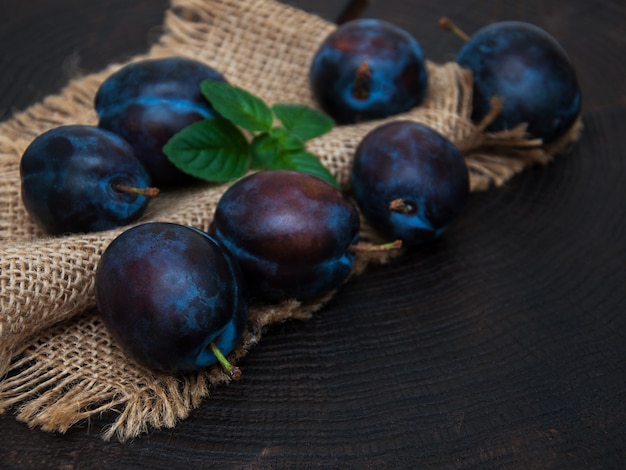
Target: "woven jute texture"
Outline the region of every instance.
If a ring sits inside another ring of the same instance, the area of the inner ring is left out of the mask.
[[[98,317],[94,297],[94,272],[100,256],[110,241],[128,227],[97,233],[48,237],[30,219],[21,203],[19,163],[23,151],[39,133],[64,124],[97,124],[93,101],[99,83],[124,64],[113,64],[100,72],[72,80],[58,95],[50,96],[0,125],[0,387],[0,412],[11,410],[27,425],[61,433],[78,422],[111,410],[114,417],[102,433],[103,438],[127,440],[155,428],[172,427],[208,397],[212,388],[231,380],[219,367],[183,376],[160,375],[144,368],[125,356],[109,336]],[[164,34],[146,54],[134,57],[131,61],[176,55],[194,58],[219,69],[230,82],[253,92],[269,102],[301,103],[316,106],[308,85],[308,66],[321,40],[336,27],[315,16],[270,0],[172,0],[164,21]],[[470,123],[472,76],[453,63],[429,64],[429,90],[424,103],[410,112],[392,119],[411,119],[427,124],[450,138],[462,151],[469,165],[472,192],[500,185],[529,165],[545,163],[576,141],[580,130],[580,120],[561,141],[544,148],[539,141],[525,139],[523,127],[496,134],[483,132],[484,126]],[[197,187],[163,192],[152,202],[142,221],[171,221],[207,230],[216,204],[227,185],[203,185]],[[305,303],[294,300],[276,304],[256,304],[251,306],[248,331],[230,358],[236,363],[258,342],[268,326],[291,319],[307,319],[333,296],[332,292],[324,297]],[[311,142],[309,147],[336,176],[345,189],[349,190],[348,174],[354,150],[364,134],[384,121],[378,121],[336,128],[328,134]],[[371,262],[385,262],[385,256],[359,255],[353,274],[358,274]],[[364,222],[361,237],[366,242],[377,238]],[[388,256],[402,256],[402,250]]]

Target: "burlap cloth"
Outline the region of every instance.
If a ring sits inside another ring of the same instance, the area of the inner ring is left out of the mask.
[[[117,349],[99,319],[94,302],[94,272],[104,247],[125,228],[103,232],[56,237],[45,236],[26,214],[20,198],[19,160],[26,147],[37,135],[55,126],[77,123],[94,124],[98,121],[92,104],[98,84],[123,64],[115,64],[100,72],[73,80],[57,95],[51,96],[0,124],[0,412],[11,410],[29,426],[60,432],[94,415],[113,410],[111,423],[103,430],[102,437],[126,440],[154,428],[172,427],[208,396],[212,387],[230,380],[218,367],[184,376],[159,375],[136,364]],[[164,34],[147,53],[132,60],[175,55],[186,56],[203,61],[221,71],[232,83],[254,92],[269,102],[301,103],[315,106],[308,85],[308,66],[322,38],[336,27],[320,18],[270,0],[172,0],[164,21]],[[439,64],[429,63],[429,92],[422,106],[392,119],[411,118],[434,127],[452,140],[465,154],[471,175],[471,190],[476,191],[500,185],[529,165],[546,162],[577,140],[580,128],[580,120],[563,140],[546,149],[540,142],[524,139],[524,127],[498,134],[488,134],[468,120],[471,108],[471,76],[453,63]],[[155,220],[170,221],[208,229],[215,205],[226,186],[203,185],[194,188],[163,193],[152,202],[142,222]],[[309,148],[320,157],[347,190],[348,174],[354,149],[365,133],[382,122],[379,121],[335,128],[331,133],[311,142]],[[240,346],[230,356],[235,362],[249,352],[270,325],[290,319],[307,319],[333,296],[331,292],[324,298],[306,303],[290,301],[275,305],[252,305],[249,326]],[[370,261],[383,262],[385,257],[360,255],[354,273],[360,272]],[[363,224],[362,240],[373,241],[376,236]]]

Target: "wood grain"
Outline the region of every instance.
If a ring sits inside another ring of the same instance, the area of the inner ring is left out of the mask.
[[[385,266],[373,267],[343,288],[330,304],[307,323],[292,322],[273,328],[241,364],[245,376],[235,385],[217,388],[212,397],[173,430],[157,431],[127,444],[102,442],[98,432],[107,422],[106,415],[60,436],[30,429],[15,420],[11,411],[0,416],[0,467],[5,468],[495,468],[621,468],[625,462],[626,378],[626,145],[623,134],[626,123],[625,38],[626,11],[620,1],[448,1],[387,0],[373,3],[364,14],[392,20],[413,32],[432,61],[451,60],[460,45],[458,39],[440,30],[436,20],[445,13],[471,33],[487,22],[510,18],[529,20],[549,30],[568,50],[579,72],[583,95],[585,132],[577,148],[546,166],[530,169],[500,189],[472,195],[468,208],[444,239]],[[77,73],[87,73],[145,50],[157,35],[166,0],[79,2],[68,0],[8,0],[10,14],[0,19],[0,115],[2,119],[55,91]],[[341,9],[338,2],[296,0],[286,2],[332,19]]]

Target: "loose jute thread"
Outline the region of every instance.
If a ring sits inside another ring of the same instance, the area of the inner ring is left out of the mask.
[[[97,124],[93,101],[99,83],[124,64],[113,64],[100,72],[72,80],[59,94],[48,97],[0,125],[0,363],[0,412],[13,410],[19,420],[47,431],[64,432],[77,423],[106,412],[114,412],[114,418],[102,433],[103,438],[125,441],[156,428],[172,427],[208,397],[212,388],[231,379],[217,367],[189,375],[172,377],[147,370],[126,357],[111,339],[95,311],[94,274],[100,255],[111,240],[128,227],[98,233],[48,237],[30,220],[22,204],[20,194],[19,161],[24,150],[36,136],[53,127],[68,124]],[[321,38],[336,26],[318,17],[271,0],[172,0],[164,18],[164,34],[148,52],[129,61],[177,55],[202,61],[220,70],[231,83],[253,91],[268,102],[302,103],[315,106],[308,84],[308,67]],[[581,127],[580,120],[562,140],[546,148],[539,141],[526,138],[524,126],[503,133],[484,132],[488,120],[477,126],[470,121],[472,76],[454,63],[436,64],[428,62],[429,89],[425,102],[414,110],[387,120],[410,119],[429,125],[451,139],[464,153],[469,168],[472,192],[500,186],[528,166],[545,163],[577,141]],[[161,220],[187,224],[207,231],[216,204],[227,185],[206,185],[160,193],[140,222]],[[293,300],[275,304],[254,304],[250,310],[249,326],[239,347],[229,356],[235,363],[250,351],[269,326],[290,319],[307,319],[326,304],[333,293],[306,303]],[[309,150],[316,153],[349,192],[349,170],[355,148],[366,133],[384,120],[334,128],[328,135],[310,142]],[[353,274],[361,273],[370,262],[384,262],[399,253],[360,255]],[[361,232],[362,241],[376,241],[376,234],[364,223]]]

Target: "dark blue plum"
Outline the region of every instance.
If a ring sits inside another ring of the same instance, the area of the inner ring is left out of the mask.
[[[479,123],[491,110],[491,98],[497,96],[503,99],[503,110],[487,130],[498,131],[510,129],[522,123],[527,123],[530,136],[543,139],[544,143],[553,142],[566,133],[578,118],[581,108],[581,95],[574,66],[565,51],[553,37],[539,27],[525,22],[505,21],[486,26],[473,35],[459,52],[456,62],[472,71],[474,78],[473,107],[472,119]]]
[[[225,81],[224,77],[216,70],[202,63],[182,57],[169,57],[160,59],[148,59],[128,64],[108,77],[100,86],[95,96],[95,106],[99,119],[99,126],[118,134],[131,143],[138,157],[147,168],[157,186],[179,185],[192,181],[191,177],[174,166],[163,153],[162,148],[173,135],[194,122],[215,117],[216,113],[201,93],[200,83],[205,80]]]
[[[240,341],[246,326],[248,307],[247,287],[237,263],[218,240],[195,228],[164,222],[151,222],[128,229],[111,242],[102,255],[96,271],[95,284],[97,307],[110,334],[127,354],[139,362],[153,369],[169,373],[189,372],[204,369],[218,360],[210,347],[213,342],[224,355],[230,353]]]
[[[440,237],[450,224],[462,211],[469,193],[469,175],[464,159],[452,142],[436,131],[424,125],[410,121],[394,121],[380,126],[369,132],[358,145],[351,170],[351,181],[354,197],[365,218],[375,230],[388,237],[402,240],[404,246],[416,246]]]
[[[423,52],[417,40],[406,31],[391,23],[377,19],[356,19],[341,25],[323,41],[315,55],[310,68],[310,81],[313,93],[321,108],[339,124],[348,124],[387,117],[408,111],[421,103],[427,90],[428,78]]]
[[[24,152],[20,165],[22,199],[26,209],[32,218],[51,234],[99,231],[125,225],[138,219],[146,209],[149,198],[145,195],[128,191],[133,190],[146,190],[150,193],[151,178],[134,154],[131,145],[115,134],[93,126],[79,125],[69,125],[52,129],[36,137]]]
[[[355,206],[338,190],[318,177],[289,170],[269,170],[255,173],[237,181],[222,196],[217,206],[209,232],[222,241],[239,262],[254,295],[271,300],[281,300],[289,298],[308,299],[324,294],[339,286],[348,276],[353,266],[355,255],[349,248],[358,241],[359,217]]]

